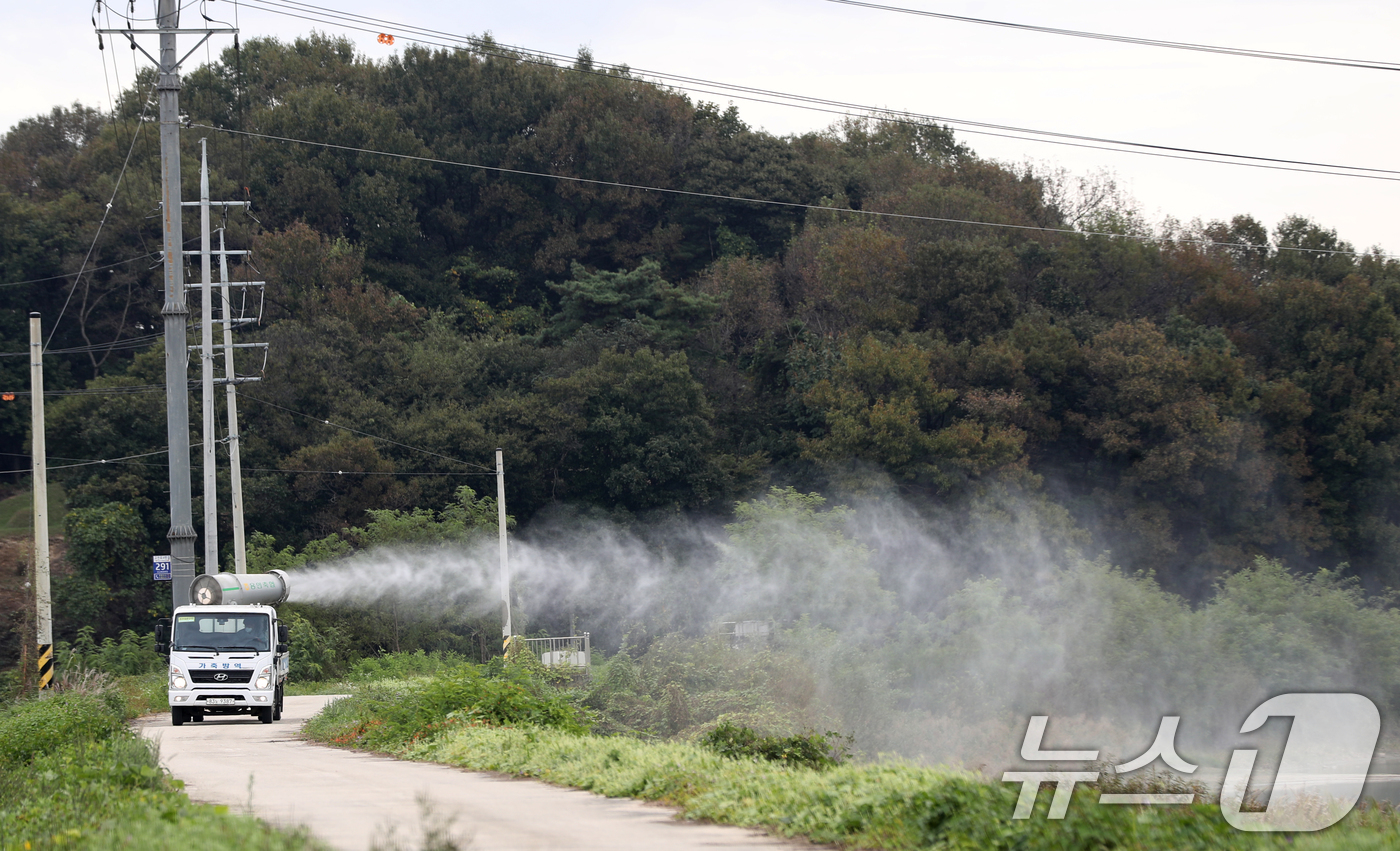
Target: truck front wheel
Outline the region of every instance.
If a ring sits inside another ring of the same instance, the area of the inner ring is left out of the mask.
[[[273,710],[273,721],[281,720],[283,709],[283,687],[279,685],[275,690]]]
[[[273,718],[274,711],[272,707],[266,707],[268,708],[259,709],[257,712],[260,722],[264,724],[269,724],[273,723],[274,717]]]
[[[173,707],[171,711],[172,725],[176,727],[183,725],[187,719],[185,707]]]

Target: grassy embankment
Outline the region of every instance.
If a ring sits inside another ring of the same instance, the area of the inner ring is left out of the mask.
[[[25,491],[0,501],[0,536],[12,535],[25,536],[33,534],[33,491]],[[56,531],[66,512],[66,492],[62,486],[55,483],[48,488],[48,516]]]
[[[182,784],[159,767],[157,746],[135,734],[126,723],[133,716],[164,707],[164,677],[161,673],[115,679],[97,673],[71,679],[62,691],[0,704],[0,851],[34,851],[38,849],[176,849],[288,851],[325,848],[304,834],[273,829],[251,818],[232,813],[225,807],[193,803],[182,790]]]
[[[307,725],[308,736],[323,743],[380,751],[407,758],[542,779],[603,794],[659,801],[679,807],[686,818],[765,828],[775,833],[857,848],[888,849],[1170,849],[1400,849],[1400,819],[1391,807],[1365,806],[1331,828],[1315,834],[1248,834],[1227,825],[1215,804],[1157,808],[1096,805],[1099,790],[1080,785],[1064,820],[1045,819],[1050,794],[1043,790],[1033,818],[1012,821],[1018,788],[971,772],[888,760],[814,768],[762,759],[724,756],[701,740],[648,741],[625,735],[601,736],[586,732],[598,715],[585,705],[586,691],[554,688],[537,676],[496,663],[488,666],[448,665],[429,675],[405,676],[393,664],[381,665],[378,680],[362,676],[357,695],[335,702]]]

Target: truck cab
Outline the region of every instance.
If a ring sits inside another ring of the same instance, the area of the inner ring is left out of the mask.
[[[179,726],[188,721],[200,722],[210,715],[250,715],[267,725],[281,717],[289,660],[287,629],[272,606],[258,604],[180,605],[169,621],[157,625],[157,648],[169,654],[169,699],[173,726]]]

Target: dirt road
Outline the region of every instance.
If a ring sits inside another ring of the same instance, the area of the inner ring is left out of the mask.
[[[419,801],[427,800],[439,821],[452,818],[451,832],[461,848],[476,851],[533,851],[537,849],[593,849],[611,851],[812,848],[741,828],[678,822],[672,809],[630,800],[605,798],[585,792],[441,766],[407,762],[309,744],[296,737],[302,722],[320,710],[330,697],[287,697],[283,720],[267,726],[241,716],[171,727],[168,715],[138,721],[142,734],[160,742],[162,762],[182,781],[192,799],[229,805],[279,825],[305,825],[311,832],[341,851],[364,851],[376,843],[385,848],[420,849],[423,825]]]

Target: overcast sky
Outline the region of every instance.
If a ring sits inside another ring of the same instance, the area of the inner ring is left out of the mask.
[[[916,17],[814,0],[695,0],[682,4],[628,0],[494,3],[431,0],[308,0],[324,7],[466,35],[490,32],[501,43],[572,55],[584,45],[601,61],[897,110],[1162,145],[1400,171],[1400,73],[1252,59],[1102,42]],[[959,133],[978,154],[1016,164],[1028,160],[1080,174],[1109,170],[1150,220],[1224,219],[1247,212],[1272,228],[1285,216],[1299,213],[1333,229],[1361,250],[1375,246],[1400,254],[1400,182],[1328,176],[1166,159]],[[883,0],[894,5],[967,16],[1185,42],[1399,62],[1400,3],[1273,0],[1185,0],[1156,4],[1071,0],[1052,4],[1027,0]],[[132,81],[133,52],[118,43],[99,53],[87,2],[9,4],[0,38],[0,71],[11,83],[0,98],[0,127],[75,100],[107,107],[109,80]],[[820,129],[836,118],[830,114],[735,100],[747,123],[782,135]],[[312,29],[340,30],[243,6],[237,12],[244,39],[270,35],[289,40]],[[402,34],[391,48],[365,33],[345,32],[371,58],[383,58],[406,45]],[[235,13],[230,0],[212,0],[209,16],[228,21]],[[181,23],[189,28],[202,22],[193,3]],[[150,15],[154,0],[136,0],[137,15]],[[214,51],[232,42],[221,35]]]

